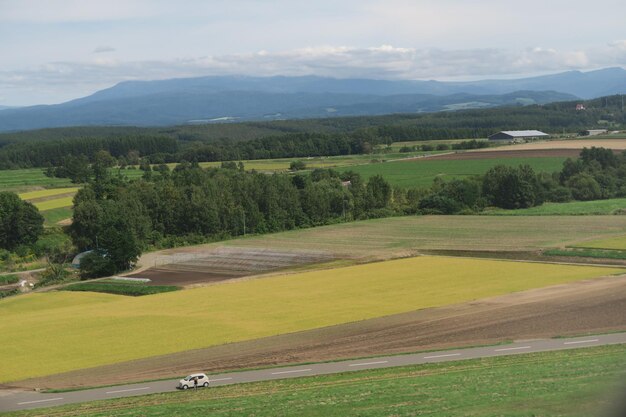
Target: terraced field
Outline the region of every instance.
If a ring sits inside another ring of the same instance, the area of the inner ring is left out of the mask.
[[[621,269],[437,257],[419,257],[341,268],[221,284],[189,290],[130,299],[122,296],[87,293],[38,293],[0,301],[0,332],[5,340],[0,346],[0,382],[40,376],[129,360],[316,328],[471,300],[508,293],[625,272]],[[44,343],[32,343],[34,333]]]

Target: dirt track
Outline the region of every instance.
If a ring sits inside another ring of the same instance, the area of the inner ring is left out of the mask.
[[[426,159],[416,159],[416,161],[427,160],[466,160],[491,159],[514,158],[526,158],[549,157],[564,157],[577,158],[580,153],[580,149],[526,149],[514,150],[510,149],[504,150],[501,148],[495,148],[493,150],[461,152],[457,153],[438,155],[433,156]],[[500,149],[497,153],[495,149]]]
[[[303,332],[272,337],[145,359],[25,381],[12,385],[23,387],[51,387],[58,388],[112,384],[176,376],[198,370],[214,371],[292,363],[317,361],[462,346],[495,343],[503,341],[571,335],[589,332],[606,332],[616,330],[626,330],[626,276],[584,281],[528,291],[446,307],[417,311]]]

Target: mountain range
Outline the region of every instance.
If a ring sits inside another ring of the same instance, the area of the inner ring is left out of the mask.
[[[445,111],[473,108],[483,108],[507,105],[544,104],[550,102],[592,98],[607,95],[626,93],[626,71],[622,68],[609,68],[588,72],[572,71],[551,75],[509,80],[489,80],[461,82],[354,79],[339,79],[313,76],[293,77],[280,76],[270,77],[216,76],[148,81],[127,81],[85,97],[55,105],[44,105],[16,108],[0,108],[0,131],[13,131],[39,128],[84,125],[118,125],[157,126],[192,123],[207,123],[252,120],[262,120]]]

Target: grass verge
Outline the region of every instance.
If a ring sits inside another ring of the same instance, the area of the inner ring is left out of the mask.
[[[614,345],[563,351],[529,354],[346,373],[341,374],[234,385],[204,390],[158,394],[11,413],[6,415],[14,417],[111,416],[144,417],[198,415],[239,416],[243,415],[268,416],[412,416],[416,415],[445,416],[551,416],[556,415],[579,416],[596,415],[609,396],[611,383],[626,375],[626,345]]]
[[[543,255],[548,256],[558,256],[579,257],[592,258],[609,259],[613,259],[626,260],[626,252],[622,251],[615,250],[611,250],[589,249],[582,248],[580,249],[550,249],[543,252]]]
[[[626,207],[626,198],[586,201],[576,201],[564,203],[546,203],[540,206],[530,208],[510,210],[502,209],[497,209],[486,211],[482,214],[504,216],[525,216],[580,215],[609,215],[618,212]]]

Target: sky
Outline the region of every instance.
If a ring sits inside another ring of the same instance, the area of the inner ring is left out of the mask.
[[[624,0],[321,0],[176,0],[0,0],[0,105],[17,106],[57,103],[84,96],[122,81],[232,74],[258,76],[285,75],[315,75],[342,78],[469,80],[492,78],[511,78],[573,70],[590,70],[614,66],[626,67],[626,31],[623,24],[626,8]]]

